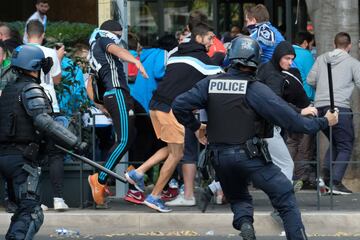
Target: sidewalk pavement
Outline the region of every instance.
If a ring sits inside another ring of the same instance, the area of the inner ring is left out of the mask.
[[[79,230],[81,234],[97,235],[112,234],[137,233],[174,233],[174,235],[184,233],[205,235],[212,232],[216,235],[221,235],[238,234],[238,232],[232,228],[232,214],[228,205],[220,205],[210,204],[206,213],[201,213],[197,207],[174,207],[172,213],[158,213],[146,207],[128,203],[121,199],[111,199],[108,209],[95,209],[92,207],[84,209],[71,209],[65,212],[56,212],[51,209],[45,213],[45,221],[40,231],[40,234],[54,234],[55,230],[62,227],[65,228]],[[320,198],[321,208],[317,211],[317,195],[316,191],[302,191],[297,194],[298,203],[301,209],[304,223],[308,235],[331,236],[339,235],[348,236],[360,236],[360,193],[356,193],[348,196],[334,196],[334,210],[330,210],[330,196],[323,196]],[[259,191],[251,191],[254,198],[255,216],[255,228],[258,236],[279,236],[282,230],[281,226],[269,216],[272,208],[265,194]],[[0,213],[0,231],[4,234],[9,224],[11,215],[2,210]]]

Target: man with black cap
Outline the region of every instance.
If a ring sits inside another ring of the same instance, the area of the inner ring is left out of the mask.
[[[132,63],[138,68],[140,73],[146,78],[148,78],[147,74],[140,61],[135,58],[125,49],[119,46],[121,41],[122,27],[117,21],[111,20],[106,20],[99,28],[95,30],[90,39],[90,65],[96,72],[98,76],[98,83],[105,89],[96,97],[99,103],[103,104],[113,120],[113,124],[117,137],[117,141],[110,150],[108,159],[105,164],[106,168],[112,170],[127,151],[135,136],[133,105],[125,75],[122,61]],[[89,176],[88,180],[92,190],[92,194],[95,202],[100,205],[104,204],[106,188],[106,183],[108,175],[104,172],[100,172]]]

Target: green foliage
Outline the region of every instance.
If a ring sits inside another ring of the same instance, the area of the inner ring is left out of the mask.
[[[48,42],[47,45],[52,46],[50,45],[57,42],[61,42],[66,46],[70,46],[79,43],[87,43],[90,35],[96,26],[91,24],[83,23],[72,23],[64,21],[58,22],[48,22],[46,29],[46,38]],[[7,23],[13,28],[19,31],[23,35],[25,27],[25,22],[18,21],[14,22]]]

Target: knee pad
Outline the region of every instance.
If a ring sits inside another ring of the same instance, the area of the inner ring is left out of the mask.
[[[44,219],[44,215],[42,210],[40,206],[36,206],[33,212],[32,214],[31,212],[31,219],[28,230],[25,237],[25,240],[32,240],[34,236],[39,230],[43,223]]]

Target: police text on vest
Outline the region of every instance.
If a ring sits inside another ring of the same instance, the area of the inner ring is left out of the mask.
[[[246,94],[247,86],[248,81],[244,80],[224,79],[211,79],[209,84],[209,88],[208,92],[210,93],[227,94]]]

